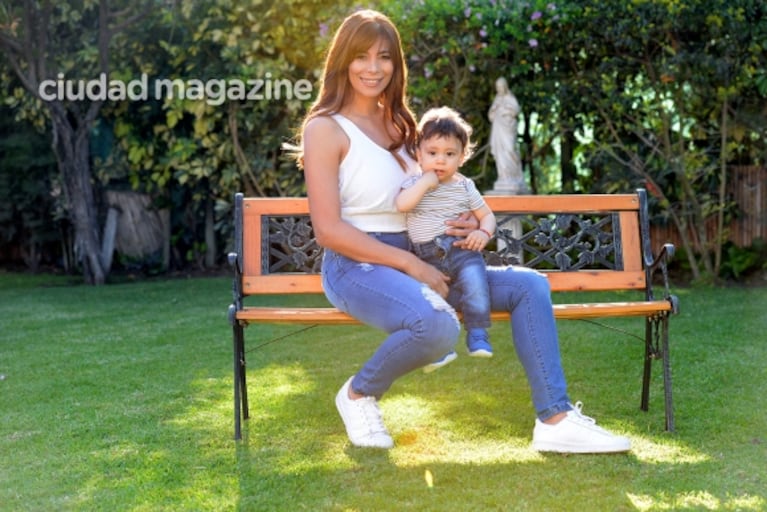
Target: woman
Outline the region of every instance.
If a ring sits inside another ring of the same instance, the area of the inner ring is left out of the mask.
[[[407,72],[398,32],[386,15],[363,9],[347,17],[336,33],[326,58],[320,91],[302,126],[300,159],[305,173],[311,218],[317,241],[325,249],[322,269],[323,289],[332,304],[356,318],[388,333],[380,346],[356,374],[349,378],[336,395],[336,403],[352,445],[390,449],[394,443],[386,428],[377,402],[397,378],[440,358],[455,346],[460,328],[453,307],[447,302],[449,278],[410,252],[403,213],[396,211],[395,198],[407,176],[415,171],[414,152],[416,122],[406,103]],[[561,363],[547,279],[540,274],[523,268],[488,268],[492,308],[510,312],[515,346],[527,374],[537,415],[533,436],[533,448],[542,451],[575,452],[617,452],[629,450],[629,440],[604,431],[569,402]],[[453,225],[475,228],[477,220]],[[463,235],[467,229],[452,229],[449,234]]]

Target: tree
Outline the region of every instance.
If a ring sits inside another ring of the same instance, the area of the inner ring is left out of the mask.
[[[109,272],[111,257],[108,244],[102,245],[98,206],[91,170],[89,141],[93,125],[103,104],[103,99],[89,99],[84,81],[77,84],[69,77],[73,76],[108,79],[110,72],[110,45],[117,34],[146,15],[154,3],[148,0],[139,8],[114,9],[110,0],[86,0],[62,2],[24,0],[20,3],[3,1],[0,6],[0,48],[23,86],[31,96],[24,99],[27,108],[37,108],[42,101],[45,113],[51,125],[52,146],[61,176],[66,210],[75,234],[75,253],[81,260],[85,282],[92,284],[103,284]]]
[[[606,175],[612,182],[603,184],[609,191],[630,184],[646,186],[662,209],[662,213],[677,229],[694,278],[716,279],[720,271],[722,245],[726,239],[725,218],[733,210],[724,193],[735,134],[739,131],[732,121],[738,118],[734,107],[742,97],[754,98],[757,82],[755,70],[764,68],[765,25],[753,26],[752,20],[764,19],[764,4],[750,0],[669,2],[646,0],[620,6],[582,0],[579,24],[565,38],[573,49],[568,57],[574,79],[570,82],[587,101],[582,115],[594,129],[592,162],[613,169]],[[585,28],[590,26],[603,27],[599,32]]]
[[[56,209],[50,179],[55,173],[55,160],[50,149],[48,138],[31,126],[15,124],[13,114],[8,107],[0,107],[0,256],[4,253],[1,247],[17,248],[26,266],[34,272],[38,270],[41,264],[50,264],[57,251],[60,224],[55,217]]]

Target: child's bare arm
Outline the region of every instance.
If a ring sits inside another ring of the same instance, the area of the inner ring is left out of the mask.
[[[403,212],[408,212],[415,208],[425,194],[430,190],[436,187],[438,183],[438,178],[434,172],[425,172],[412,186],[400,191],[395,200],[395,205],[398,211]]]
[[[470,250],[481,251],[488,243],[494,234],[496,229],[496,221],[495,216],[490,208],[486,204],[481,207],[472,211],[479,221],[479,228],[468,234],[464,242],[463,247]]]

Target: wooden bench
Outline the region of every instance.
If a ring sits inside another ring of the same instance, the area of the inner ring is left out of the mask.
[[[645,352],[640,408],[648,411],[651,368],[653,359],[662,359],[665,402],[665,428],[674,431],[668,331],[670,315],[677,312],[678,300],[669,291],[667,264],[674,252],[674,245],[667,244],[654,256],[651,246],[646,192],[641,189],[632,194],[602,195],[563,195],[485,196],[486,201],[496,215],[498,223],[497,236],[484,253],[488,264],[521,264],[545,272],[553,292],[584,291],[636,290],[638,301],[555,304],[554,312],[556,319],[581,319],[632,316],[645,318]],[[250,324],[273,323],[306,324],[356,324],[355,319],[332,307],[246,306],[245,297],[290,294],[323,294],[319,272],[322,252],[313,237],[306,198],[247,198],[237,193],[234,205],[234,251],[228,255],[234,269],[233,302],[229,307],[228,316],[233,328],[234,398],[235,439],[241,439],[241,418],[248,418],[244,328]],[[663,285],[662,296],[656,296],[652,281],[658,272]],[[508,319],[508,312],[493,312],[493,320]]]

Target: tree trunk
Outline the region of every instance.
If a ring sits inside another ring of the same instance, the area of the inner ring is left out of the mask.
[[[101,239],[93,184],[91,178],[89,155],[89,131],[90,123],[86,122],[73,126],[70,121],[70,117],[63,105],[51,105],[50,109],[52,121],[53,141],[52,145],[61,175],[66,207],[74,229],[75,241],[75,256],[82,264],[85,283],[96,285],[104,284],[108,270],[104,268],[101,259]]]
[[[520,150],[520,156],[522,164],[523,174],[525,167],[528,171],[530,176],[530,186],[531,194],[538,194],[538,181],[533,162],[533,150],[534,146],[530,129],[530,121],[529,116],[524,116],[523,112],[524,120],[524,128],[522,136],[523,146]]]
[[[214,201],[209,195],[205,202],[205,242],[206,246],[204,263],[206,268],[210,269],[214,267],[217,253],[217,247],[215,235]]]
[[[721,109],[720,162],[719,187],[717,213],[717,225],[715,245],[714,264],[713,272],[717,279],[721,270],[723,244],[725,240],[725,231],[724,220],[726,203],[727,181],[727,172],[728,150],[727,146],[728,138],[728,116],[727,112],[729,103],[725,96]]]
[[[561,134],[560,158],[561,172],[561,184],[563,193],[573,193],[576,189],[575,185],[577,177],[577,173],[573,159],[574,148],[578,142],[575,139],[573,131],[569,126],[565,126]]]

